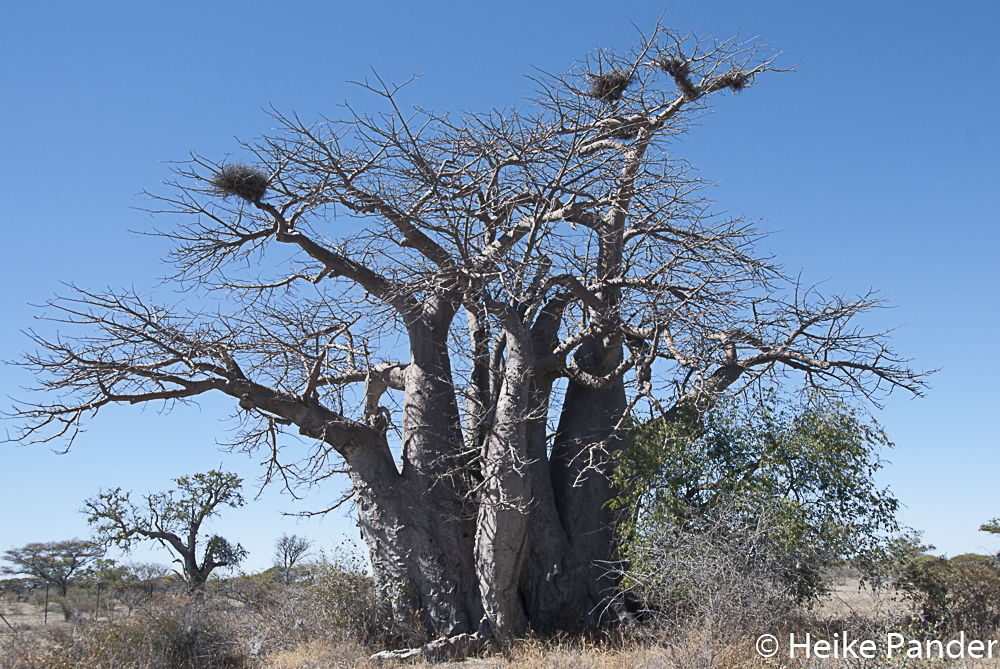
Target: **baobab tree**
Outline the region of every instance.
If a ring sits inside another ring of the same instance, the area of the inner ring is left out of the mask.
[[[606,565],[615,558],[615,518],[608,502],[615,494],[609,475],[624,419],[640,403],[676,421],[749,384],[794,375],[817,391],[858,393],[870,399],[896,387],[919,393],[922,378],[892,352],[883,334],[862,332],[855,317],[880,304],[878,295],[825,298],[790,281],[752,246],[758,235],[746,221],[712,216],[697,179],[667,149],[714,97],[744,90],[776,65],[759,43],[704,40],[658,26],[628,50],[599,50],[562,75],[538,75],[533,94],[523,107],[463,116],[399,109],[399,88],[377,80],[361,85],[381,99],[382,113],[311,122],[276,112],[277,132],[245,144],[246,162],[213,161],[196,154],[178,169],[155,210],[175,215],[176,226],[161,233],[172,242],[175,280],[226,302],[214,313],[203,303],[168,307],[137,291],[99,292],[81,289],[50,302],[51,316],[76,330],[55,338],[33,333],[39,351],[25,358],[50,400],[21,408],[25,440],[72,439],[82,421],[111,403],[184,402],[210,392],[230,396],[242,422],[235,446],[272,452],[267,476],[294,485],[346,472],[380,592],[399,614],[420,610],[430,632],[443,635],[477,632],[508,636],[527,628],[550,630],[596,625],[616,613],[608,606],[615,584]],[[313,445],[296,460],[286,460],[285,431],[307,436]],[[402,451],[397,462],[390,446],[398,436]]]

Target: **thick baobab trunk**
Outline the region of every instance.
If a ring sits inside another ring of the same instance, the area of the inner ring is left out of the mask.
[[[479,414],[466,416],[473,438],[462,440],[454,386],[442,328],[411,327],[411,361],[405,372],[402,473],[392,486],[372,486],[356,480],[359,514],[380,587],[404,617],[419,609],[430,633],[452,635],[481,629],[484,623],[500,638],[522,633],[528,625],[541,632],[599,626],[616,582],[606,574],[614,553],[614,517],[607,504],[615,495],[610,479],[615,430],[625,410],[625,393],[620,381],[607,390],[595,390],[576,383],[569,384],[551,457],[547,453],[546,420],[554,376],[536,373],[535,360],[550,354],[558,329],[558,312],[551,314],[551,333],[541,321],[530,338],[520,324],[508,323],[505,329],[506,357],[501,378],[488,383],[482,378],[472,404]],[[594,376],[604,376],[622,361],[621,346],[591,343],[576,356],[577,367]],[[482,470],[469,471],[469,447],[480,447]],[[474,476],[479,480],[478,507],[468,499]]]
[[[555,376],[543,372],[535,375],[531,389],[531,408],[526,425],[528,470],[532,483],[532,502],[529,508],[527,546],[520,581],[521,596],[532,628],[542,633],[578,629],[584,625],[590,602],[586,586],[587,565],[583,564],[570,543],[556,504],[556,496],[551,477],[548,453],[547,419]],[[557,343],[562,314],[567,299],[565,295],[552,300],[541,312],[532,329],[533,348],[536,360],[544,360],[552,353]]]
[[[619,446],[615,432],[627,407],[623,381],[619,378],[609,389],[593,389],[571,381],[568,386],[551,455],[550,472],[555,504],[577,568],[580,572],[575,580],[579,585],[578,597],[587,597],[582,623],[589,627],[598,625],[614,592],[616,581],[609,573],[615,554],[616,514],[608,505],[615,495],[611,479],[614,453]],[[621,345],[603,346],[597,341],[584,346],[578,357],[579,368],[597,375],[607,374],[621,362]]]
[[[392,603],[397,616],[404,618],[419,610],[430,633],[449,635],[478,630],[484,614],[475,569],[474,551],[476,526],[474,506],[469,503],[469,471],[461,466],[462,436],[447,347],[448,326],[453,312],[437,313],[410,324],[411,361],[405,371],[402,436],[402,471],[391,486],[380,485],[376,482],[354,481],[364,539],[368,545],[380,590]]]
[[[569,548],[563,552],[562,568],[569,570],[569,577],[551,587],[556,575],[548,576],[544,588],[550,607],[559,602],[564,604],[559,626],[565,627],[571,615],[574,623],[590,628],[600,624],[613,597],[616,581],[610,574],[615,554],[616,517],[609,504],[615,495],[611,479],[614,453],[618,447],[616,432],[627,407],[623,378],[619,374],[606,389],[591,388],[570,379],[564,400],[549,463],[549,472],[555,508]],[[614,197],[615,205],[610,208],[597,230],[599,243],[596,272],[600,280],[611,281],[620,275],[622,268],[623,233],[635,172],[648,140],[639,138]],[[624,359],[621,342],[592,339],[583,344],[574,357],[578,369],[595,378],[608,377]],[[590,313],[595,322],[614,320],[621,298],[620,288],[609,287],[596,294],[605,307]],[[547,540],[554,541],[558,533],[551,531]],[[545,559],[556,567],[553,555]]]
[[[482,614],[477,582],[473,567],[471,542],[474,530],[470,523],[448,518],[436,505],[421,496],[426,493],[410,482],[400,480],[388,490],[373,494],[363,486],[356,488],[357,505],[362,533],[370,552],[378,591],[391,605],[397,620],[407,622],[419,611],[427,631],[435,635],[451,635],[478,629]],[[463,542],[455,533],[469,533]]]
[[[586,565],[582,565],[570,543],[559,514],[550,474],[550,465],[547,454],[546,417],[552,386],[551,378],[538,378],[534,392],[536,403],[527,426],[527,437],[529,468],[532,481],[533,500],[529,511],[527,548],[520,586],[526,610],[533,629],[545,633],[561,630],[573,630],[583,626],[589,604],[586,583]]]
[[[529,415],[534,359],[527,330],[512,316],[507,316],[507,359],[494,413],[493,427],[487,439],[483,461],[483,486],[478,513],[476,544],[476,567],[483,603],[493,633],[501,639],[524,632],[527,624],[527,615],[519,591],[519,581],[525,554],[529,506],[532,502],[532,484],[527,453],[527,422]]]

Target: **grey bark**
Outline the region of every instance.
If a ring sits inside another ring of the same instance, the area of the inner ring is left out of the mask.
[[[528,512],[533,496],[527,449],[527,427],[531,405],[531,380],[534,375],[534,362],[529,330],[521,324],[515,314],[507,314],[504,320],[508,356],[494,414],[493,427],[488,436],[484,454],[483,491],[480,496],[476,541],[476,568],[483,603],[493,633],[503,639],[523,632],[527,624],[527,613],[520,595],[519,580],[526,551]]]
[[[557,509],[580,571],[577,580],[583,605],[576,610],[583,616],[580,622],[589,627],[599,624],[616,585],[611,569],[616,558],[616,515],[608,505],[616,495],[611,480],[615,451],[619,448],[618,431],[627,406],[623,381],[617,379],[609,389],[595,389],[570,381],[567,391],[552,451],[551,475]],[[621,346],[603,346],[598,342],[592,342],[581,351],[578,362],[580,368],[599,376],[607,374],[621,363]]]
[[[402,470],[390,486],[376,487],[368,477],[353,476],[354,490],[364,538],[372,556],[378,587],[402,617],[421,610],[428,629],[442,634],[456,634],[478,630],[483,614],[473,555],[476,531],[475,511],[469,509],[469,473],[460,461],[464,448],[447,346],[448,329],[455,309],[448,303],[432,302],[409,325],[412,358],[404,373],[404,399],[402,419]]]

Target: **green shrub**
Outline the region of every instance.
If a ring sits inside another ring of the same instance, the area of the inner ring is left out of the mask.
[[[771,555],[783,553],[789,558],[782,572],[798,603],[812,602],[825,591],[824,576],[833,565],[848,563],[872,583],[881,580],[885,563],[892,560],[892,538],[900,531],[895,516],[898,503],[888,490],[877,487],[874,477],[883,464],[879,453],[892,445],[878,424],[860,409],[814,395],[794,402],[771,390],[763,390],[754,402],[742,397],[720,399],[708,410],[692,405],[672,416],[633,421],[625,432],[622,449],[616,454],[615,482],[620,493],[613,505],[626,520],[621,526],[626,560],[633,542],[642,541],[644,533],[668,525],[677,532],[699,534],[701,522],[713,523],[724,515],[737,527],[755,527],[765,512]]]
[[[86,617],[93,617],[96,609],[96,603],[95,594],[86,588],[70,588],[65,596],[56,597],[52,599],[52,603],[56,604],[59,608],[65,621],[78,621]]]

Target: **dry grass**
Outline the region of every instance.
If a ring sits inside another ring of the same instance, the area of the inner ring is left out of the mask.
[[[43,606],[32,602],[14,601],[3,599],[0,603],[0,612],[11,627],[18,629],[31,629],[46,626],[46,619]],[[49,626],[62,624],[69,625],[69,623],[64,623],[62,614],[55,605],[50,605],[47,620]],[[0,620],[0,633],[10,633],[11,629]]]
[[[113,612],[114,620],[63,622],[61,614],[50,613],[49,626],[41,625],[40,605],[10,600],[0,602],[0,610],[15,629],[0,623],[0,669],[207,669],[213,667],[248,669],[368,669],[398,667],[432,669],[725,669],[885,667],[891,668],[943,666],[1000,669],[1000,657],[989,660],[914,660],[905,658],[861,660],[788,658],[786,647],[777,658],[765,659],[756,654],[755,636],[708,620],[683,626],[633,630],[631,636],[532,638],[463,661],[437,662],[426,660],[371,662],[369,655],[380,648],[362,642],[367,627],[334,614],[330,607],[344,611],[342,597],[357,597],[356,589],[335,580],[326,583],[325,599],[317,605],[310,592],[324,592],[323,588],[286,588],[253,581],[240,585],[239,602],[223,593],[207,594],[204,598],[158,595],[130,612],[123,607]],[[784,642],[790,632],[826,639],[846,630],[853,638],[884,639],[887,629],[906,630],[906,602],[893,594],[859,587],[858,579],[846,573],[835,581],[832,593],[810,611],[800,611],[779,622],[774,620],[770,631]]]
[[[275,654],[263,667],[267,669],[326,669],[330,667],[357,669],[393,666],[432,669],[633,669],[641,667],[648,669],[695,669],[715,667],[722,669],[739,667],[749,669],[777,666],[762,659],[756,655],[750,642],[721,647],[713,643],[707,634],[690,636],[682,643],[666,647],[648,646],[637,642],[628,644],[609,644],[575,640],[548,641],[532,640],[519,641],[507,650],[461,661],[439,662],[420,660],[409,662],[372,663],[364,656],[350,654],[361,649],[316,643]]]
[[[334,666],[340,669],[361,669],[374,666],[368,661],[369,653],[366,649],[355,642],[349,641],[334,643],[327,641],[311,641],[293,648],[278,651],[265,659],[261,665],[262,669],[327,669]]]
[[[371,650],[351,640],[317,639],[278,650],[260,658],[244,654],[215,665],[251,669],[388,669],[392,667],[420,669],[761,669],[776,667],[794,667],[798,669],[837,669],[851,667],[919,668],[940,666],[1000,669],[1000,660],[915,661],[897,657],[890,662],[881,657],[872,661],[762,658],[757,655],[752,638],[733,638],[707,630],[691,630],[656,641],[597,642],[576,638],[519,641],[507,649],[459,662],[434,662],[426,660],[374,663],[367,658]],[[8,644],[14,635],[0,635],[0,666],[4,669],[95,669],[99,667],[134,667],[163,666],[171,669],[196,665],[180,664],[136,664],[121,656],[109,663],[93,653],[72,658],[56,646],[73,638],[57,635],[45,638],[43,629],[21,634],[20,643],[31,643],[32,648],[13,657]],[[799,632],[809,628],[815,634],[831,633],[830,629],[824,630],[818,620],[801,620],[791,625]]]

